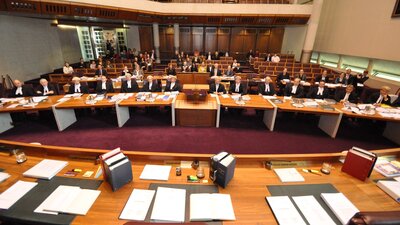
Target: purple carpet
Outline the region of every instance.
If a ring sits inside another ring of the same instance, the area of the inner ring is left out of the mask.
[[[262,121],[262,115],[258,115],[251,109],[240,114],[228,112],[222,112],[220,128],[171,127],[171,113],[163,110],[148,112],[140,108],[131,114],[131,118],[122,128],[118,128],[115,114],[112,112],[101,115],[79,116],[77,122],[63,132],[57,130],[54,119],[28,118],[18,123],[16,127],[0,135],[0,139],[27,142],[37,142],[48,145],[108,149],[119,147],[125,150],[192,153],[216,153],[223,150],[233,153],[244,154],[248,153],[259,154],[282,153],[317,153],[338,152],[356,146],[367,149],[378,149],[398,147],[398,145],[388,140],[381,135],[386,123],[360,120],[356,121],[350,121],[344,118],[339,129],[336,139],[331,138],[318,128],[318,116],[288,113],[278,113],[274,132],[270,132],[264,125]]]

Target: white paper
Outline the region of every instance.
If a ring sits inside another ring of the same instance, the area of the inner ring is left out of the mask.
[[[15,108],[20,104],[12,104],[7,107],[8,108]]]
[[[34,103],[38,103],[46,99],[48,99],[48,96],[41,96],[37,97],[32,97],[32,99]]]
[[[340,221],[343,225],[347,224],[350,219],[359,211],[346,196],[343,195],[343,193],[322,193],[321,196],[322,198],[329,207]]]
[[[144,221],[149,209],[151,203],[155,193],[155,190],[150,190],[134,189],[131,194],[119,218],[119,219],[130,220]]]
[[[271,197],[266,197],[267,200],[270,207],[274,214],[277,221],[280,225],[306,225],[306,224],[296,208],[295,207],[291,201],[288,196],[273,196]]]
[[[82,96],[82,93],[75,93],[73,94],[68,94],[64,96],[64,98],[68,98],[75,97],[73,98],[78,97]]]
[[[62,98],[57,100],[57,102],[65,102],[69,100],[70,100],[70,98],[64,97]]]
[[[17,181],[15,184],[10,187],[0,195],[0,209],[8,209],[13,205],[28,192],[34,187],[38,184],[35,182]]]
[[[145,165],[145,166],[140,176],[140,179],[147,180],[160,180],[167,181],[169,178],[171,167],[172,166],[154,165]]]
[[[275,172],[278,176],[282,183],[283,182],[303,182],[305,181],[303,176],[294,168],[283,168],[279,169],[274,169]]]
[[[185,212],[186,190],[184,189],[166,188],[162,187],[158,187],[152,212],[151,216],[151,220],[155,221],[172,222],[184,222],[185,218]]]
[[[67,161],[63,161],[55,160],[44,159],[39,163],[35,165],[35,166],[23,173],[24,176],[36,178],[46,179],[50,179],[53,177],[65,167],[68,163]]]
[[[232,204],[230,194],[216,194],[203,193],[199,194],[190,194],[190,221],[201,221],[222,220],[235,220],[235,215]]]
[[[277,97],[276,96],[272,96],[264,95],[263,98],[266,99],[277,99]]]
[[[297,197],[292,197],[298,207],[310,225],[336,225],[336,224],[313,196],[299,196]]]
[[[4,181],[10,177],[10,174],[4,172],[0,172],[0,183]]]
[[[224,98],[229,98],[229,95],[228,94],[227,94],[220,95]]]
[[[395,177],[394,179],[399,182],[400,182],[400,177]]]

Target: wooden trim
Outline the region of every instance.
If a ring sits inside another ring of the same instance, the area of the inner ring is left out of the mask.
[[[392,15],[392,17],[400,17],[400,11],[397,15],[396,13],[396,10],[400,7],[399,4],[400,4],[400,0],[397,0],[397,1],[394,8]]]

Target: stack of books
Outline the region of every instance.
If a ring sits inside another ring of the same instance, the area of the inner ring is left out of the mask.
[[[111,151],[100,156],[101,164],[102,167],[104,180],[108,182],[111,186],[112,190],[115,191],[119,189],[126,184],[133,180],[132,169],[131,163],[128,157],[123,154],[119,147],[116,149]]]

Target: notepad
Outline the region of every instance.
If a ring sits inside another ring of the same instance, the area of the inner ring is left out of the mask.
[[[83,189],[79,188],[81,187],[60,185],[55,191],[51,194],[46,199],[34,212],[43,212],[60,213],[82,215],[86,215],[88,211],[95,201],[100,194],[100,191],[96,190]]]
[[[162,187],[158,187],[151,216],[151,221],[168,222],[184,222],[185,218],[185,212],[186,190],[184,189],[166,188]]]
[[[223,220],[235,220],[235,216],[232,204],[230,194],[218,194],[203,193],[199,194],[190,194],[190,221],[202,221]]]
[[[300,210],[310,225],[336,225],[336,224],[322,207],[315,198],[316,197],[309,195],[311,196],[304,196],[292,197],[297,206]]]
[[[67,161],[63,161],[55,160],[44,159],[39,163],[35,165],[35,166],[23,173],[24,176],[42,179],[46,179],[50,180],[53,177],[65,167],[68,163]]]
[[[155,193],[155,190],[150,190],[134,189],[131,194],[119,218],[119,219],[130,220],[144,221]]]
[[[306,224],[300,214],[291,201],[288,196],[272,196],[270,197],[266,197],[268,203],[277,221],[280,225],[294,225],[292,224],[301,225],[306,225]]]
[[[321,197],[328,206],[333,212],[343,225],[347,224],[350,219],[359,211],[346,196],[341,193],[323,193],[322,192]]]
[[[170,169],[171,171],[171,166],[155,165],[145,165],[145,166],[140,176],[140,179],[147,180],[161,180],[166,181],[169,179]]]
[[[294,168],[284,168],[280,169],[274,169],[275,172],[278,176],[282,183],[283,182],[303,182],[305,181],[303,176]]]
[[[27,193],[34,187],[38,184],[35,182],[17,181],[15,184],[10,187],[0,195],[0,209],[8,209]]]

